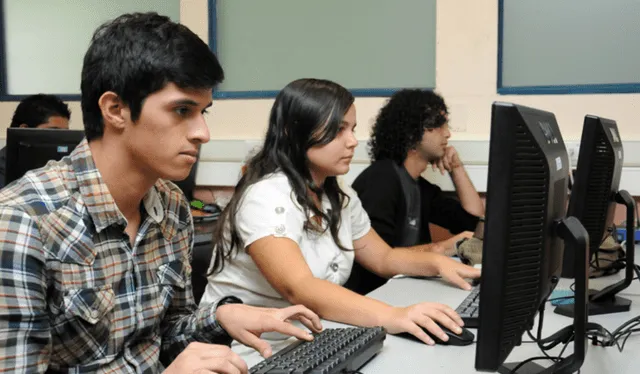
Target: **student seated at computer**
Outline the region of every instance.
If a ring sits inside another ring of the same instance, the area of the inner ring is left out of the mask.
[[[224,295],[234,294],[249,304],[270,307],[283,307],[293,304],[303,304],[324,318],[359,326],[383,326],[391,333],[409,332],[429,344],[434,343],[419,326],[424,327],[441,336],[443,332],[434,322],[438,322],[452,330],[459,331],[462,321],[451,307],[440,304],[426,302],[406,307],[394,307],[368,297],[359,295],[343,287],[350,273],[355,259],[380,276],[389,277],[399,274],[426,276],[439,276],[458,287],[470,289],[470,284],[465,278],[479,278],[480,271],[441,254],[399,248],[392,250],[371,227],[367,214],[353,190],[340,183],[336,177],[347,173],[358,141],[355,136],[356,114],[353,96],[342,86],[326,80],[302,79],[288,84],[278,95],[272,108],[265,140],[260,151],[249,160],[246,171],[236,187],[234,195],[223,212],[214,239],[216,255],[213,259],[209,280],[201,305],[206,305]]]
[[[81,81],[83,118],[86,137],[70,156],[26,176],[0,192],[0,285],[0,329],[3,341],[0,347],[0,372],[66,372],[159,373],[167,366],[165,373],[247,373],[247,364],[227,347],[232,337],[259,350],[265,356],[271,355],[269,344],[259,338],[263,332],[277,331],[311,341],[311,334],[285,321],[301,318],[313,330],[321,329],[319,317],[302,305],[280,310],[237,304],[238,298],[225,297],[208,306],[196,308],[191,289],[189,252],[194,240],[192,218],[182,193],[170,180],[185,179],[196,160],[198,146],[210,140],[204,114],[211,103],[213,87],[223,79],[223,71],[209,47],[189,29],[154,13],[125,14],[97,29],[85,56]]]
[[[10,127],[15,128],[38,128],[61,129],[68,129],[71,112],[68,107],[61,99],[54,95],[42,94],[36,94],[28,97],[22,100],[17,107],[13,115]],[[0,188],[5,187],[6,159],[6,146],[0,149]]]
[[[418,251],[435,251],[450,255],[455,253],[454,244],[462,238],[471,237],[480,217],[484,216],[484,205],[478,193],[474,187],[455,148],[447,143],[451,135],[448,124],[448,109],[442,97],[431,91],[416,89],[406,89],[395,93],[380,111],[372,128],[369,143],[369,151],[372,163],[356,178],[352,185],[371,221],[371,225],[384,241],[392,247],[408,247]],[[367,294],[382,285],[388,280],[368,270],[357,261],[345,286],[361,294]],[[431,183],[421,176],[430,165],[442,173],[448,172],[453,182],[459,200],[448,196],[438,186]],[[437,224],[456,235],[446,241],[432,243],[429,223]]]

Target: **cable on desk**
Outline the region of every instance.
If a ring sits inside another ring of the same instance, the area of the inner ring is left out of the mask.
[[[561,360],[564,353],[568,346],[575,338],[575,332],[572,325],[566,327],[546,338],[542,338],[542,331],[544,320],[544,316],[545,304],[542,304],[539,309],[537,335],[535,338],[530,330],[526,331],[529,337],[533,340],[527,343],[535,342],[538,346],[544,355],[530,358],[522,362],[510,371],[514,374],[527,363],[539,360],[550,360],[554,362]],[[612,332],[600,325],[595,323],[587,323],[586,338],[590,339],[593,345],[598,345],[603,347],[616,346],[620,352],[622,352],[630,336],[635,333],[640,332],[640,315],[625,322]],[[563,342],[564,345],[558,356],[550,356],[547,352]],[[640,279],[640,268],[637,264],[634,269],[638,275],[635,279]],[[573,297],[562,297],[548,300],[564,299]],[[569,287],[575,292],[574,288],[575,283]]]
[[[545,304],[540,306],[538,318],[538,325],[536,337],[534,337],[530,330],[526,332],[530,338],[536,343],[546,359],[556,362],[561,359],[566,349],[571,342],[575,340],[575,331],[573,325],[567,326],[548,337],[542,339],[542,332],[544,321],[544,316]],[[603,345],[615,340],[616,335],[613,334],[600,325],[595,323],[587,323],[586,337],[591,339],[595,343]],[[640,316],[635,320],[630,321],[619,328],[620,332],[618,333],[620,337],[627,336],[628,331],[633,329],[640,324]],[[564,345],[558,356],[554,357],[550,356],[547,352],[560,344]],[[598,340],[598,336],[604,339],[611,336],[611,339],[603,340]]]
[[[523,361],[520,363],[509,372],[512,374],[514,374],[527,363],[540,360],[549,360],[555,363],[561,360],[565,351],[570,343],[574,340],[575,334],[572,332],[569,338],[561,341],[565,343],[564,344],[560,352],[557,356],[550,356],[546,351],[551,349],[557,345],[561,340],[554,340],[554,344],[548,348],[541,343],[545,340],[540,338],[542,327],[543,322],[543,318],[539,318],[538,333],[538,338],[534,338],[530,331],[527,331],[527,333],[538,345],[544,355],[545,356],[539,356],[533,357]],[[542,312],[539,317],[543,316]]]
[[[640,332],[640,316],[636,316],[620,325],[617,329],[611,332],[599,324],[589,322],[587,326],[586,336],[595,346],[608,347],[616,346],[621,353],[623,351],[627,341],[632,334]],[[530,331],[526,331],[532,341],[536,343],[547,359],[556,361],[561,358],[568,344],[574,340],[575,336],[572,325],[566,327],[546,338],[541,338],[541,332],[544,319],[542,312],[539,316],[539,321],[537,337],[534,337]],[[545,353],[560,344],[565,344],[558,357],[552,357]]]
[[[558,357],[562,358],[562,357],[570,342],[574,340],[575,338],[575,333],[576,332],[572,333],[570,338],[568,340],[564,345],[559,354],[558,353]]]
[[[636,264],[634,264],[634,270],[636,274],[636,278],[633,279],[638,279],[640,282],[640,265]]]
[[[535,341],[539,348],[548,359],[550,359],[555,362],[558,360],[551,357],[551,356],[547,354],[541,342],[542,340],[542,329],[544,321],[544,319],[545,303],[540,306],[538,317],[538,324],[537,335],[535,339],[530,332],[531,331],[527,331],[530,337],[531,338]]]
[[[611,333],[609,333],[609,339],[605,340],[598,340],[598,338],[602,336],[596,336],[592,337],[592,341],[593,345],[599,345],[605,347],[616,346],[621,353],[625,346],[628,339],[633,333],[640,332],[640,316],[637,316],[625,322],[621,325],[615,330]]]

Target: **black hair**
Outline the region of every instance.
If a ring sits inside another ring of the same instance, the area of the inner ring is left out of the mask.
[[[404,89],[395,93],[380,111],[372,128],[369,143],[369,154],[372,161],[390,159],[399,165],[403,164],[409,151],[417,146],[421,141],[425,130],[438,128],[447,123],[448,109],[442,97],[432,91],[416,89]]]
[[[167,17],[152,12],[125,14],[100,26],[94,33],[84,58],[81,82],[82,97],[81,102],[86,136],[88,141],[103,136],[104,125],[101,111],[98,104],[99,98],[106,92],[111,91],[118,95],[125,105],[129,106],[133,122],[138,119],[145,99],[150,95],[162,89],[169,83],[174,83],[179,87],[192,89],[213,88],[224,79],[223,70],[216,57],[204,41],[185,26],[172,21]]]
[[[236,218],[239,205],[247,188],[271,173],[280,171],[285,174],[293,191],[293,196],[304,211],[307,219],[304,225],[305,231],[324,232],[328,227],[335,243],[343,250],[348,250],[339,242],[338,233],[341,222],[341,211],[349,196],[340,189],[336,177],[327,177],[322,186],[316,186],[312,179],[307,152],[311,147],[325,145],[335,139],[340,130],[344,116],[354,102],[354,98],[348,90],[334,82],[317,79],[301,79],[289,83],[277,96],[271,110],[268,127],[263,145],[257,153],[249,159],[245,172],[236,187],[232,198],[219,219],[214,234],[214,247],[216,251],[212,273],[222,271],[225,262],[244,246],[238,233]],[[309,191],[316,194],[320,201],[325,194],[331,205],[331,209],[327,214],[318,208]],[[312,220],[312,215],[322,218],[319,223]]]
[[[71,113],[67,105],[58,97],[54,95],[42,94],[36,94],[28,97],[22,100],[17,107],[13,115],[10,127],[20,127],[23,123],[32,129],[42,124],[47,123],[50,117],[58,116],[70,119]]]

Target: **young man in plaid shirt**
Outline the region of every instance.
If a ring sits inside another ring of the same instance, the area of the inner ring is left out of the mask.
[[[177,186],[163,180],[184,180],[196,160],[199,145],[210,140],[204,114],[211,104],[212,88],[223,79],[223,70],[206,44],[187,28],[154,13],[123,15],[97,29],[84,59],[81,87],[85,138],[69,157],[29,173],[0,192],[0,327],[3,342],[0,346],[0,372],[71,372],[156,373],[166,368],[166,373],[247,373],[247,365],[227,346],[233,338],[269,356],[272,348],[259,337],[265,331],[276,331],[309,340],[311,335],[286,321],[297,318],[314,331],[321,329],[319,317],[300,305],[284,309],[269,309],[246,306],[231,296],[207,307],[196,308],[191,289],[189,256],[193,243],[193,225],[188,205]]]

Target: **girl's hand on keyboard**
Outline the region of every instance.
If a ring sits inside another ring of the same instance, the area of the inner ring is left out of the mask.
[[[219,323],[227,332],[230,336],[241,343],[256,349],[265,358],[272,356],[272,350],[270,345],[259,337],[266,332],[277,332],[308,341],[313,340],[313,336],[308,332],[293,325],[289,322],[296,319],[314,332],[322,331],[322,327],[319,316],[301,304],[280,309],[255,307],[242,304],[226,304],[217,308],[216,315]]]
[[[383,325],[389,333],[395,334],[407,332],[415,336],[426,344],[435,345],[435,341],[424,332],[423,328],[444,341],[448,340],[448,336],[443,331],[439,325],[447,328],[457,334],[461,333],[463,322],[459,315],[450,307],[442,304],[425,302],[402,308],[394,307],[385,320]]]

